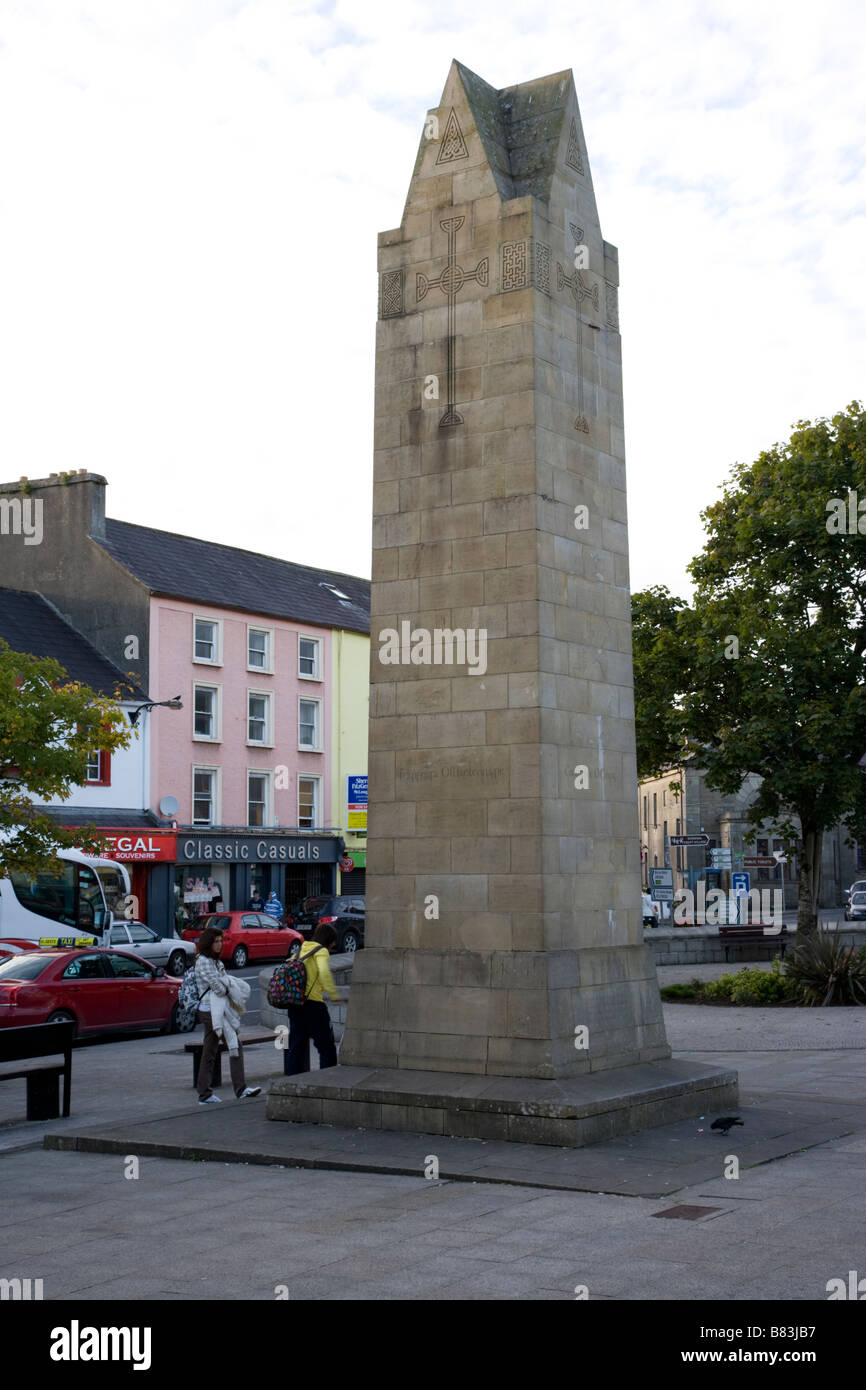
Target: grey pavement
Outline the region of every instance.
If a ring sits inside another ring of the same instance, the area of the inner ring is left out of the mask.
[[[263,1099],[198,1110],[183,1037],[134,1039],[81,1047],[74,1054],[73,1114],[68,1121],[25,1122],[23,1083],[0,1086],[0,1166],[5,1201],[0,1276],[43,1278],[46,1299],[190,1299],[214,1292],[231,1299],[574,1299],[576,1286],[586,1285],[590,1299],[825,1299],[827,1280],[866,1270],[866,1214],[862,1197],[866,1160],[866,1010],[753,1010],[670,1004],[664,1014],[674,1052],[740,1070],[742,1126],[725,1138],[709,1130],[710,1115],[577,1151],[267,1122]],[[227,1144],[233,1161],[191,1162],[148,1154],[172,1137],[195,1152]],[[266,1044],[248,1051],[248,1079],[262,1085],[281,1070],[280,1053]],[[85,1132],[118,1146],[113,1153],[44,1149],[41,1142],[69,1143]],[[692,1219],[658,1219],[658,1213],[686,1206]],[[232,1225],[229,1243],[218,1215],[223,1205]],[[139,1177],[126,1178],[130,1155],[138,1158]],[[436,1158],[441,1179],[424,1178]],[[718,967],[685,967],[687,976]]]

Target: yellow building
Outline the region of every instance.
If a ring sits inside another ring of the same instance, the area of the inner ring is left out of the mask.
[[[338,871],[337,893],[364,893],[366,862],[366,783],[368,763],[370,636],[348,631],[334,630],[332,636],[332,724],[331,728],[332,770],[331,800],[333,824],[341,828],[346,842],[346,853],[353,860],[354,868],[348,872]],[[349,800],[350,778],[354,800]]]

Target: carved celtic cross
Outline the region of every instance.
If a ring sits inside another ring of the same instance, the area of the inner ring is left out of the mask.
[[[578,414],[574,422],[574,427],[584,433],[589,433],[589,425],[584,408],[584,388],[583,379],[581,302],[585,299],[590,299],[597,312],[599,308],[599,292],[598,285],[589,286],[584,283],[580,270],[576,269],[573,275],[566,275],[561,265],[557,261],[557,286],[560,291],[567,286],[574,297],[577,314],[577,367],[578,389]],[[583,229],[574,224],[569,224],[576,244],[582,243],[584,234]]]
[[[462,216],[443,219],[439,225],[448,235],[448,263],[437,278],[430,280],[419,272],[416,277],[416,301],[420,303],[426,296],[429,289],[438,288],[446,295],[448,308],[446,354],[447,408],[440,421],[440,426],[458,425],[464,423],[463,418],[455,408],[454,401],[455,390],[454,385],[456,297],[463,285],[469,281],[475,281],[482,286],[488,285],[489,264],[487,256],[479,261],[473,272],[464,271],[456,259],[456,235],[466,219]]]

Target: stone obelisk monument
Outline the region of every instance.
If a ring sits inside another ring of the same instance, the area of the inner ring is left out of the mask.
[[[426,117],[401,227],[380,235],[375,438],[366,948],[356,956],[340,1066],[272,1083],[269,1117],[573,1145],[736,1103],[736,1074],[669,1058],[655,973],[642,939],[617,253],[602,237],[571,71],[497,91],[454,61],[438,108]]]

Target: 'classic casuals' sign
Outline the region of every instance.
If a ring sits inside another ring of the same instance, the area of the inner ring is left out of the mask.
[[[328,838],[292,839],[284,837],[179,836],[177,840],[177,857],[180,862],[220,861],[229,863],[262,862],[337,862],[340,854],[340,841]]]

